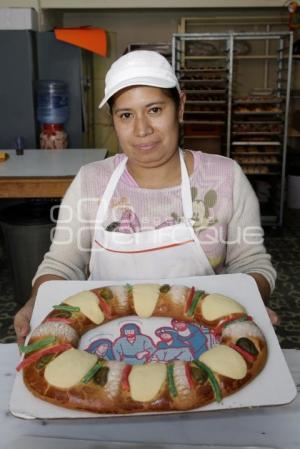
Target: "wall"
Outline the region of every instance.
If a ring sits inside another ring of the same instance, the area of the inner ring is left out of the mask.
[[[113,60],[122,54],[128,45],[135,42],[169,42],[173,33],[177,31],[177,27],[180,20],[181,14],[177,12],[171,13],[167,11],[161,11],[157,13],[143,11],[139,12],[100,12],[96,11],[92,12],[74,12],[66,12],[63,17],[63,26],[76,26],[89,25],[102,27],[108,31],[109,45],[109,53],[108,58],[103,58],[94,54],[93,86],[94,85],[93,105],[94,141],[94,146],[98,148],[107,148],[110,154],[117,152],[118,150],[116,137],[109,117],[106,109],[98,111],[98,104],[103,96],[104,88],[104,78],[107,71]]]
[[[248,17],[258,16],[266,18],[266,24],[273,17],[279,20],[286,20],[287,16],[287,8],[274,8],[254,10],[246,8],[241,10],[240,9],[196,10],[161,10],[117,11],[119,10],[101,12],[84,10],[76,11],[65,11],[63,15],[63,22],[64,26],[80,26],[85,25],[98,26],[117,33],[116,41],[117,49],[117,54],[121,54],[126,46],[132,42],[165,42],[171,40],[172,33],[177,32],[180,21],[182,17],[200,17],[204,20],[211,20],[216,23],[215,18],[221,18],[228,17],[228,22],[231,22],[230,18],[235,16],[246,22]],[[216,31],[218,30],[212,25],[210,26]]]

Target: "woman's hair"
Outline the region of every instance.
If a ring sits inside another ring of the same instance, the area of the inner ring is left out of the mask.
[[[165,94],[165,95],[172,99],[175,105],[176,109],[178,109],[180,105],[180,95],[176,87],[172,87],[174,88],[158,88],[161,89]],[[113,96],[109,98],[107,102],[109,106],[110,112],[112,115],[112,110],[114,103],[115,99],[115,95],[113,95]]]

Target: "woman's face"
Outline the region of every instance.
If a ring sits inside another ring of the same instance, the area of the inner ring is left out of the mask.
[[[178,123],[182,116],[184,100],[182,97],[179,110],[177,109],[173,99],[165,94],[163,90],[155,87],[141,86],[134,86],[121,90],[115,97],[112,112],[114,125],[121,149],[128,156],[130,163],[143,167],[158,167],[169,161],[176,153],[178,149],[178,137],[179,127]]]

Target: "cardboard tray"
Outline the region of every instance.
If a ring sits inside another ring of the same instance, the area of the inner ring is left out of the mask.
[[[151,282],[187,285],[213,293],[220,293],[233,298],[245,306],[248,313],[262,330],[267,341],[269,354],[266,365],[262,372],[248,385],[238,392],[226,398],[220,403],[213,403],[199,409],[183,412],[188,413],[261,406],[280,405],[289,403],[296,397],[297,390],[287,365],[278,341],[255,282],[252,277],[245,274],[235,274],[231,275],[221,275],[158,280],[154,280]],[[72,418],[118,417],[121,415],[101,414],[101,415],[62,408],[43,401],[35,397],[28,391],[23,382],[22,373],[17,373],[10,400],[10,412],[16,416],[29,419],[40,418]],[[50,281],[42,285],[39,290],[31,322],[32,329],[36,327],[49,312],[53,305],[61,303],[64,298],[81,291],[102,286],[124,284],[124,282],[90,281]],[[184,413],[182,412],[160,412],[160,414],[173,413]],[[135,413],[127,416],[143,415],[143,413]],[[131,282],[132,283],[143,283],[143,281]]]
[[[163,444],[136,442],[129,443],[117,442],[111,442],[99,441],[58,438],[48,438],[26,436],[16,440],[4,449],[58,449],[56,448],[65,449],[276,449],[271,447],[261,446],[227,446],[214,445],[174,444]]]

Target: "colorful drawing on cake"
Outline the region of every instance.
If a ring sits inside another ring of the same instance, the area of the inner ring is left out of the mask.
[[[129,364],[141,364],[145,363],[149,360],[156,349],[155,345],[153,341],[149,336],[142,334],[140,327],[134,323],[128,323],[123,325],[120,329],[120,336],[115,341],[113,345],[113,352],[116,360],[122,361]]]
[[[181,340],[176,331],[172,327],[167,326],[158,328],[155,332],[155,335],[160,339],[157,344],[157,351],[153,354],[152,359],[154,361],[158,361],[167,362],[173,360],[180,360],[189,361],[193,360],[193,356],[188,344]]]
[[[187,344],[190,349],[191,353],[192,353],[193,359],[198,359],[202,353],[208,350],[209,348],[208,344],[207,337],[204,332],[199,325],[194,324],[183,321],[172,319],[171,322],[172,327],[177,331],[178,339]]]
[[[113,347],[112,341],[106,338],[100,338],[95,340],[86,348],[86,351],[95,354],[100,358],[107,360],[114,360],[115,358],[114,356],[112,347]]]
[[[101,359],[122,361],[128,364],[142,364],[150,362],[168,362],[177,360],[190,361],[197,359],[206,351],[214,346],[217,342],[213,334],[209,332],[209,329],[203,326],[181,320],[173,319],[169,319],[164,326],[153,326],[150,332],[143,331],[143,322],[139,325],[130,321],[128,322],[120,322],[118,328],[116,338],[108,339],[107,334],[102,336],[98,334],[84,350],[95,354]],[[116,335],[115,331],[109,335]]]

